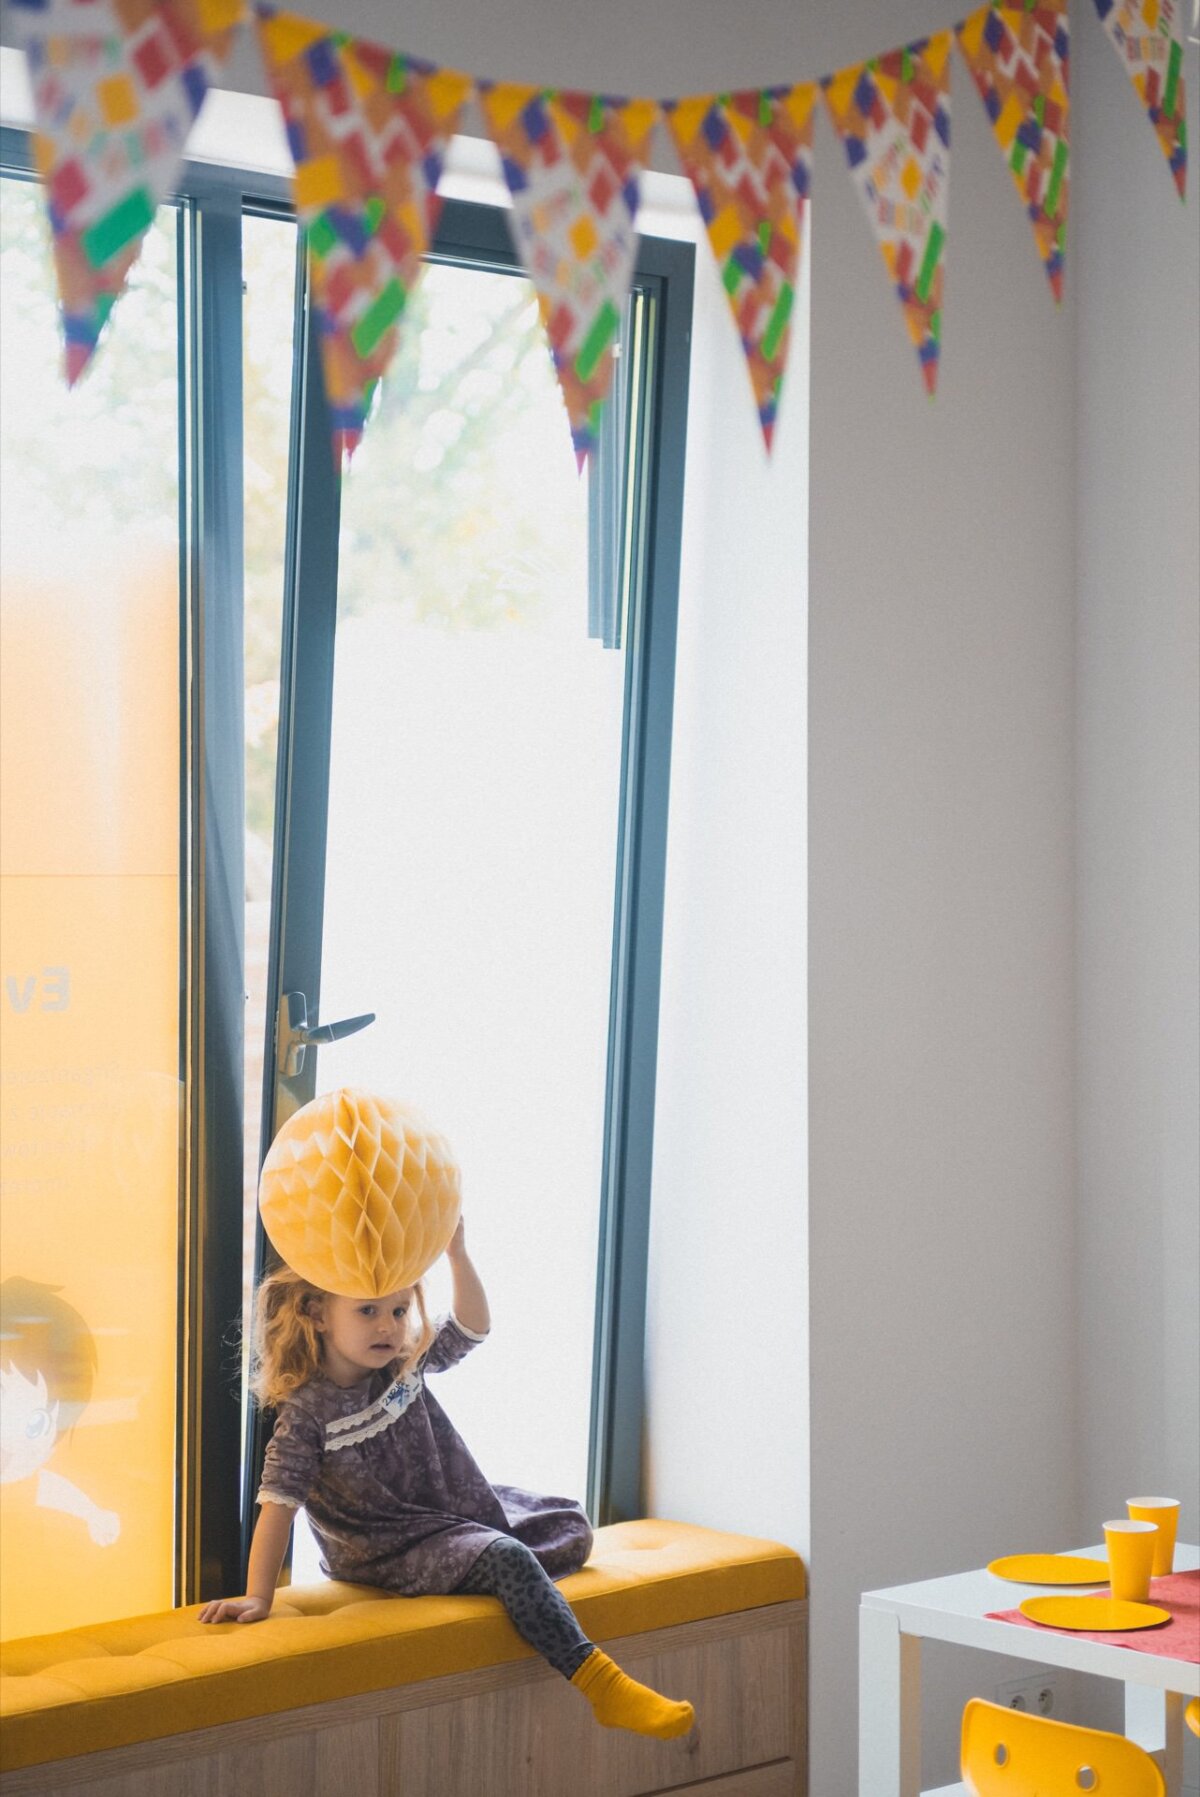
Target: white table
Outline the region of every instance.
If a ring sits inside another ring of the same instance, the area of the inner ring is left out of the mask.
[[[987,1612],[1012,1609],[1028,1597],[1047,1594],[1047,1587],[1016,1585],[980,1569],[915,1584],[864,1593],[860,1600],[859,1717],[859,1797],[920,1797],[920,1648],[922,1639],[939,1640],[1121,1681],[1125,1687],[1125,1733],[1160,1757],[1169,1797],[1179,1797],[1182,1785],[1183,1709],[1188,1698],[1200,1695],[1200,1665],[1104,1642],[990,1619]],[[1200,1568],[1200,1547],[1178,1543],[1174,1563],[1176,1573]],[[1105,1558],[1104,1546],[1073,1550],[1092,1557]],[[948,1797],[966,1788],[954,1785],[928,1797]]]

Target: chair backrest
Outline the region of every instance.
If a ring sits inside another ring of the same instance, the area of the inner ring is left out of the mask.
[[[1142,1748],[1125,1737],[1012,1710],[980,1699],[972,1699],[964,1710],[961,1749],[961,1770],[971,1797],[1078,1797],[1078,1793],[1097,1793],[1099,1797],[1165,1797],[1165,1784],[1157,1764]]]
[[[1200,1737],[1200,1698],[1193,1698],[1187,1705],[1184,1714],[1186,1723],[1192,1733]]]

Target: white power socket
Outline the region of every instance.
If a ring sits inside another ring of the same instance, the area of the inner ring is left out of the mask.
[[[1053,1672],[1047,1670],[1000,1684],[995,1689],[995,1700],[1004,1706],[1021,1712],[1046,1716],[1057,1713],[1057,1690]]]

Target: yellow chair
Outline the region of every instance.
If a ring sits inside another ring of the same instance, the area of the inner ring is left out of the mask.
[[[1126,1737],[1019,1712],[979,1699],[971,1699],[964,1711],[961,1750],[961,1769],[970,1797],[1074,1797],[1081,1792],[1099,1793],[1099,1797],[1166,1797],[1162,1772],[1146,1751]]]
[[[1184,1719],[1191,1732],[1200,1738],[1200,1698],[1190,1700],[1184,1712]]]

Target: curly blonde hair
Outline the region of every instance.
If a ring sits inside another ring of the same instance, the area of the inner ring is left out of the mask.
[[[256,1292],[249,1386],[263,1408],[276,1408],[292,1393],[321,1373],[324,1363],[322,1335],[318,1327],[323,1303],[328,1294],[284,1265],[263,1278]],[[401,1354],[389,1364],[389,1374],[395,1377],[422,1358],[432,1344],[437,1330],[428,1316],[423,1285],[419,1279],[410,1289],[418,1326],[410,1329],[410,1335]]]

